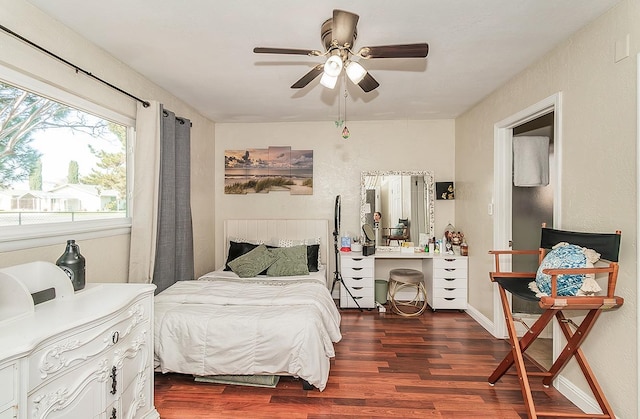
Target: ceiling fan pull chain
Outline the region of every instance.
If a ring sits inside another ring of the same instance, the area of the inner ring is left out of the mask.
[[[350,134],[350,133],[346,125],[347,115],[347,100],[348,94],[346,86],[346,82],[344,85],[344,117],[345,125],[342,131],[342,136],[345,140],[349,138]]]
[[[337,120],[336,118],[335,124],[337,128],[341,128],[343,126],[344,122],[344,121],[342,118],[341,103],[339,99],[338,102],[338,111]]]

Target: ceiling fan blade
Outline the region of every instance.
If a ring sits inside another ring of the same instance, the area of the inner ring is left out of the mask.
[[[359,15],[342,10],[335,9],[333,10],[332,29],[332,39],[337,40],[339,46],[343,46],[348,43],[351,48],[355,40],[354,36],[356,29],[357,23],[359,19]]]
[[[320,51],[314,50],[295,49],[281,48],[257,47],[253,49],[254,53],[281,54],[300,55],[315,56],[319,56],[323,54]]]
[[[358,84],[363,91],[368,93],[369,92],[375,90],[379,85],[379,83],[372,77],[368,71],[365,76]]]
[[[429,51],[429,47],[427,43],[418,43],[414,44],[395,45],[383,46],[378,46],[364,47],[359,50],[358,55],[365,59],[374,58],[423,58],[427,56]]]
[[[304,88],[306,86],[313,80],[323,73],[324,69],[324,64],[319,64],[307,73],[300,79],[291,86],[291,88],[296,89]]]

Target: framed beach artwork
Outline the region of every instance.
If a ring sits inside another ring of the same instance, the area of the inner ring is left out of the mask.
[[[293,195],[313,195],[313,150],[292,150],[290,146],[271,146],[265,149],[225,150],[225,194],[239,194],[268,193],[274,191],[287,191]]]

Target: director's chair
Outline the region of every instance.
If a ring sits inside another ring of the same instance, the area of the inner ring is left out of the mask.
[[[545,228],[543,224],[539,250],[492,250],[488,252],[495,256],[495,271],[490,273],[491,281],[497,283],[510,340],[511,350],[487,380],[493,385],[515,364],[526,409],[529,418],[548,417],[605,418],[614,419],[614,414],[580,347],[602,312],[620,307],[623,303],[623,298],[614,295],[618,271],[618,260],[621,232],[609,234],[574,232]],[[529,382],[529,376],[541,376],[543,385],[547,388],[572,357],[575,357],[603,413],[599,414],[572,414],[548,411],[536,411]],[[546,269],[541,271],[551,276],[551,295],[538,297],[534,291],[530,290],[528,284],[536,278],[536,272],[504,272],[500,270],[500,255],[538,255],[538,265],[542,264],[545,256],[552,247],[560,242],[564,242],[595,250],[601,255],[600,260],[607,265],[592,268]],[[559,326],[568,342],[554,363],[548,370],[540,372],[527,372],[522,355],[554,317],[558,320]],[[570,296],[558,296],[558,276],[564,274],[582,274],[607,275],[606,295]],[[536,301],[544,311],[522,338],[518,339],[507,292],[529,301]],[[587,311],[586,318],[578,325],[564,315],[563,310],[576,310]]]

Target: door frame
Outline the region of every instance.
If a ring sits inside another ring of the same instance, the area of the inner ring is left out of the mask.
[[[636,62],[637,80],[636,84],[637,88],[636,99],[637,103],[636,136],[636,173],[637,190],[636,205],[636,223],[637,227],[636,234],[636,243],[640,235],[640,53],[638,53]],[[637,309],[640,307],[640,293],[636,292],[637,325],[640,325],[640,310]],[[640,247],[636,246],[636,275],[638,274],[637,270],[640,265]],[[640,334],[638,334],[636,346],[637,355],[636,362],[640,357]],[[635,382],[640,383],[640,363],[637,362],[637,374],[638,380]],[[640,397],[637,401],[637,412],[640,412]]]
[[[558,92],[525,109],[498,122],[494,126],[494,197],[491,205],[494,217],[493,230],[493,249],[508,249],[512,233],[512,149],[513,128],[528,122],[548,113],[554,112],[554,147],[556,170],[556,176],[553,186],[554,190],[553,221],[555,228],[562,228],[560,205],[561,201],[562,155],[562,92]],[[493,284],[493,314],[494,336],[498,338],[507,338],[507,331],[498,289],[496,284]],[[507,256],[501,256],[501,267],[505,270],[511,270],[511,258]],[[554,324],[553,338],[555,343],[556,333]],[[508,295],[510,305],[512,296]]]

